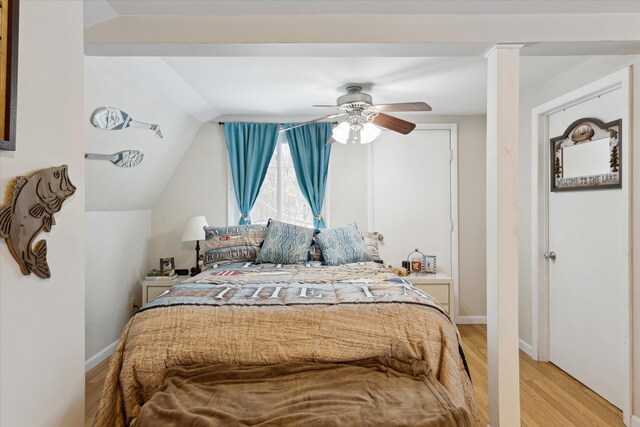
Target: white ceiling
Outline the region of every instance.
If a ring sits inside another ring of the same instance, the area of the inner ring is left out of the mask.
[[[312,104],[333,104],[348,83],[368,83],[375,103],[425,101],[433,107],[433,114],[484,114],[486,110],[486,62],[482,57],[438,58],[370,58],[250,57],[204,57],[200,58],[182,57],[160,58],[138,57],[118,57],[111,60],[144,80],[147,87],[160,93],[202,122],[223,115],[328,115],[332,110],[313,108]],[[523,57],[521,64],[521,91],[525,92],[544,81],[585,61],[589,57]]]
[[[196,16],[215,15],[272,15],[317,14],[384,14],[397,15],[410,14],[433,15],[481,15],[529,14],[618,13],[640,13],[640,2],[636,0],[619,1],[615,0],[600,1],[590,0],[450,0],[445,1],[427,0],[295,0],[268,1],[264,0],[85,0],[85,28],[119,16],[150,16],[173,15],[179,16],[192,15]]]
[[[226,1],[215,0],[203,1],[186,0],[178,1],[154,0],[108,0],[113,9],[120,15],[244,15],[267,14],[331,14],[335,13],[346,14],[508,14],[553,13],[625,13],[640,12],[640,5],[637,1],[541,0],[468,0],[442,1],[426,0],[418,1],[388,0],[362,0],[358,1],[330,0],[265,1],[261,0],[248,1],[244,0]]]
[[[486,61],[482,56],[494,42],[430,43],[391,44],[383,40],[372,44],[336,43],[312,45],[259,40],[254,43],[201,43],[198,38],[187,44],[160,39],[162,43],[122,43],[106,38],[89,45],[88,70],[85,76],[87,118],[96,106],[106,104],[124,108],[137,119],[162,123],[165,140],[156,140],[151,132],[135,129],[119,132],[104,132],[91,128],[87,119],[86,147],[89,152],[115,152],[125,148],[140,149],[147,155],[141,167],[125,171],[105,162],[87,162],[87,209],[106,210],[149,209],[155,202],[202,122],[222,116],[250,115],[282,119],[321,116],[334,110],[311,108],[312,104],[332,104],[348,83],[365,83],[371,86],[369,92],[377,103],[414,101],[426,101],[433,107],[433,115],[484,114],[486,110]],[[85,0],[85,33],[100,27],[108,34],[118,34],[119,25],[130,24],[134,30],[137,20],[129,16],[161,15],[168,16],[311,14],[346,14],[349,19],[360,19],[354,14],[495,14],[640,13],[640,1],[488,0],[417,1],[385,0],[350,1],[344,0],[224,1],[160,0]],[[560,56],[567,53],[595,55],[637,52],[637,42],[607,37],[603,43],[572,43],[559,46],[534,40],[523,48],[523,56],[521,60],[521,93],[529,91],[541,83],[588,60],[594,56]],[[611,40],[623,43],[612,52]]]

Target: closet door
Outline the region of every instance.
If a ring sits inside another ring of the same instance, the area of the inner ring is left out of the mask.
[[[628,201],[629,182],[624,177],[627,172],[628,158],[623,160],[623,188],[615,189],[549,192],[549,251],[555,252],[555,260],[549,260],[549,339],[550,361],[571,375],[619,408],[623,407],[628,378],[625,373],[627,345],[626,326],[627,319],[629,270]],[[628,103],[622,89],[618,89],[548,116],[550,137],[562,135],[566,128],[578,118],[594,117],[606,122],[621,118]],[[623,135],[622,152],[628,156],[630,144],[627,136]]]
[[[399,266],[416,247],[426,255],[435,255],[437,259],[437,271],[451,276],[452,271],[451,172],[451,130],[416,129],[410,135],[401,135],[387,130],[372,144],[371,179],[373,185],[370,192],[372,208],[370,212],[374,229],[384,235],[384,241],[379,247],[384,262]]]

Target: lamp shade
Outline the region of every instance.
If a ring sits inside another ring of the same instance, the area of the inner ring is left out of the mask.
[[[208,226],[205,216],[197,216],[189,218],[185,230],[183,234],[182,241],[192,241],[203,240],[205,237],[204,227]]]
[[[367,144],[371,142],[377,138],[381,134],[382,130],[374,124],[369,122],[364,125],[361,131],[360,136],[360,140],[361,144]]]
[[[346,144],[349,138],[351,126],[347,121],[341,123],[333,129],[332,135],[333,139],[342,144]]]

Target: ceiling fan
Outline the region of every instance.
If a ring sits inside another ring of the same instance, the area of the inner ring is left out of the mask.
[[[283,129],[282,132],[312,123],[340,117],[347,116],[345,120],[333,129],[332,137],[326,143],[330,144],[336,141],[345,144],[349,142],[367,144],[376,139],[381,133],[381,127],[407,135],[415,128],[415,124],[387,114],[387,112],[418,111],[432,111],[431,107],[423,102],[417,102],[382,104],[373,104],[372,96],[363,92],[362,86],[352,85],[346,88],[347,93],[337,98],[336,105],[313,105],[316,107],[337,108],[339,112],[321,117]]]

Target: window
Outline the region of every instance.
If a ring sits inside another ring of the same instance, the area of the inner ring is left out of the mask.
[[[280,134],[274,154],[270,162],[266,176],[257,199],[250,215],[253,224],[266,224],[270,218],[307,227],[313,227],[313,215],[307,201],[302,194],[298,184],[292,159],[287,140],[285,134]]]

